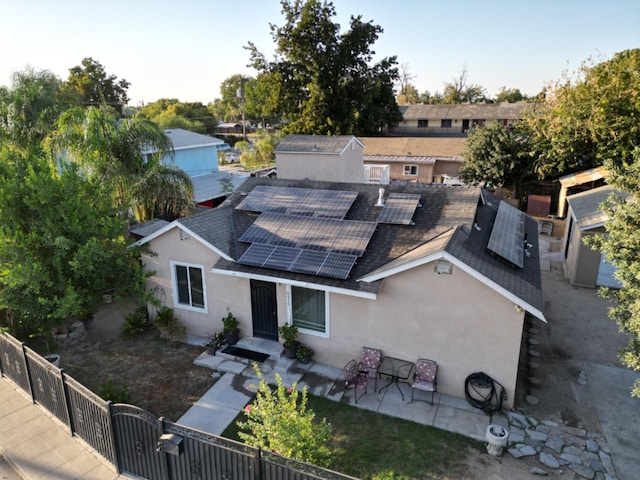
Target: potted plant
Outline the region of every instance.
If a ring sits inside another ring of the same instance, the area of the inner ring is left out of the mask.
[[[239,338],[239,322],[237,318],[233,315],[231,311],[228,311],[228,314],[222,318],[223,326],[223,334],[228,345],[234,345],[238,342]]]
[[[296,358],[296,356],[298,345],[297,338],[298,330],[296,326],[292,324],[283,324],[278,328],[279,336],[283,339],[284,343],[284,352],[286,357],[292,359]]]
[[[205,345],[206,352],[211,355],[215,355],[216,351],[220,349],[226,342],[225,335],[221,332],[217,332],[208,337],[208,341]]]
[[[296,356],[298,360],[302,363],[306,364],[310,362],[315,352],[310,346],[300,343],[297,349]]]

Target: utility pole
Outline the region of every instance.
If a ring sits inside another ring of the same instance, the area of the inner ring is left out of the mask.
[[[243,138],[246,143],[247,139],[246,134],[245,111],[245,106],[243,86],[244,79],[242,77],[241,79],[240,88],[238,88],[237,92],[237,96],[240,100],[241,105],[242,109],[242,122]]]

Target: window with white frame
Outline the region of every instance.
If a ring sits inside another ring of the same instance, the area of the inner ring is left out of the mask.
[[[418,172],[418,166],[416,165],[404,165],[404,175],[407,176],[417,176]]]
[[[328,335],[328,297],[327,293],[323,291],[294,286],[290,286],[291,303],[290,307],[291,321],[298,329],[307,333],[314,333]]]
[[[176,262],[171,262],[173,281],[174,307],[206,312],[207,308],[206,301],[206,293],[204,277],[204,267],[200,265],[178,263]]]

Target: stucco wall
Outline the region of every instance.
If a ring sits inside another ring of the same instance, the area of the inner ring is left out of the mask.
[[[568,269],[571,284],[576,286],[589,287],[594,288],[596,285],[597,276],[600,264],[601,254],[587,245],[583,243],[583,238],[598,233],[598,230],[580,231],[575,227],[571,234],[569,250],[567,256],[567,271]]]
[[[397,163],[389,163],[390,167],[390,176],[391,180],[406,181],[413,181],[427,183],[431,183],[433,180],[433,164],[420,164],[408,162]],[[417,165],[418,169],[418,176],[404,175],[404,165]]]
[[[276,160],[279,179],[294,179],[298,180],[307,179],[318,181],[326,181],[356,183],[362,183],[364,178],[363,159],[363,148],[353,141],[342,155],[321,153],[277,153]]]

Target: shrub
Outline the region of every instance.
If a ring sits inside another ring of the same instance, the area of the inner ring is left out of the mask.
[[[228,314],[222,318],[223,326],[223,332],[231,332],[236,331],[239,327],[239,322],[237,318],[233,314],[231,311],[228,311]]]
[[[150,322],[146,306],[142,305],[136,311],[126,316],[122,328],[122,333],[125,338],[133,338],[149,331],[153,328],[153,324]]]
[[[266,383],[259,368],[254,364],[254,369],[260,381],[254,401],[245,407],[246,421],[237,424],[242,431],[238,432],[239,437],[246,443],[287,457],[326,467],[330,465],[330,451],[326,444],[331,434],[331,425],[323,418],[320,422],[314,421],[315,413],[307,407],[307,387],[303,388],[302,392],[297,391],[297,382],[290,388],[285,388],[280,376],[276,374],[277,385],[274,390]]]
[[[279,335],[284,341],[284,346],[287,348],[294,348],[296,344],[296,341],[298,333],[298,329],[295,325],[291,324],[282,324],[278,329]]]
[[[119,386],[114,383],[112,379],[109,379],[105,385],[101,385],[98,392],[99,396],[106,400],[111,401],[114,403],[130,403],[130,398],[127,386]]]

